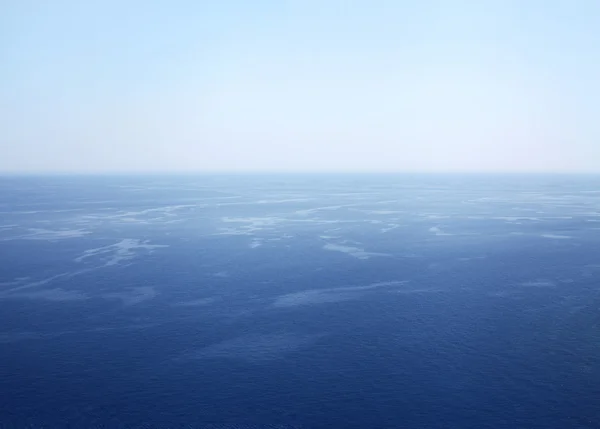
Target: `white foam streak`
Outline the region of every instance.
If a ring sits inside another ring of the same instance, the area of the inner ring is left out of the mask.
[[[368,252],[361,248],[336,244],[328,243],[323,246],[324,250],[334,251],[348,254],[349,255],[358,259],[365,260],[369,259],[372,257],[388,257],[392,255],[384,253]]]
[[[75,259],[76,262],[82,262],[87,259],[99,256],[107,257],[108,259],[104,266],[110,266],[119,264],[120,262],[130,260],[136,257],[138,250],[144,250],[152,252],[154,250],[160,248],[168,247],[168,245],[156,245],[146,244],[149,242],[136,239],[124,239],[119,242],[108,246],[86,250],[84,254]]]

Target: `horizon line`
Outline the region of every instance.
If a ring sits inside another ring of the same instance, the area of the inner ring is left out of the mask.
[[[0,177],[12,177],[16,176],[23,177],[64,176],[151,176],[228,176],[293,175],[313,176],[326,175],[428,175],[496,175],[513,176],[524,175],[528,176],[543,175],[570,176],[593,175],[600,175],[600,170],[594,171],[536,170],[494,170],[490,171],[472,170],[386,170],[382,171],[370,170],[138,170],[113,170],[91,171],[48,170],[34,171],[0,171]]]

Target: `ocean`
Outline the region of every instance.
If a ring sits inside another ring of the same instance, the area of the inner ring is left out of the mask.
[[[475,429],[600,428],[600,177],[557,175],[343,175],[239,175],[69,176],[5,176],[0,178],[0,429],[9,428],[282,428],[437,428]]]

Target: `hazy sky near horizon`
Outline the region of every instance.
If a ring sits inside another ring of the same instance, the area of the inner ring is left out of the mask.
[[[248,170],[309,171],[521,171],[600,172],[600,1],[594,0],[252,0],[102,0],[4,0],[0,7],[0,171],[244,171]]]

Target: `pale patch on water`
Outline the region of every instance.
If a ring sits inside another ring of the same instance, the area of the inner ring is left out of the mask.
[[[277,299],[273,305],[280,308],[288,307],[292,307],[304,305],[309,305],[331,303],[357,299],[360,295],[356,293],[350,292],[326,290],[322,291],[318,290],[309,290],[301,292],[285,295]]]
[[[303,305],[308,305],[339,302],[356,299],[360,298],[364,293],[375,289],[395,287],[403,285],[407,281],[390,281],[386,282],[379,282],[361,286],[350,286],[334,288],[320,289],[314,289],[293,293],[283,295],[278,297],[272,305],[279,308],[292,307]]]
[[[0,332],[0,343],[12,343],[24,341],[39,340],[48,340],[68,335],[91,334],[97,333],[100,334],[107,332],[118,331],[143,330],[160,325],[157,323],[134,323],[134,324],[116,327],[114,326],[101,326],[89,329],[73,330],[66,330],[51,332],[22,331]]]
[[[470,257],[460,257],[456,260],[466,262],[475,260],[479,260],[486,259],[486,256],[474,256]]]
[[[197,307],[209,305],[215,303],[218,299],[214,297],[209,297],[207,298],[202,298],[188,301],[184,301],[172,304],[174,305],[172,306],[181,307]]]
[[[398,224],[388,224],[388,226],[380,229],[381,234],[382,233],[386,233],[399,228],[401,226]]]
[[[451,217],[446,215],[432,214],[427,214],[423,216],[427,219],[448,219]]]
[[[321,211],[333,211],[338,210],[342,208],[355,206],[357,204],[345,204],[347,205],[342,205],[326,206],[309,209],[295,211],[294,214],[302,216],[307,216],[314,213]]]
[[[546,280],[537,280],[533,281],[530,281],[519,283],[520,286],[527,287],[542,287],[540,288],[547,287],[555,287],[556,283],[552,281]]]
[[[249,245],[250,248],[256,248],[262,246],[263,242],[263,240],[259,239],[253,239]]]
[[[0,241],[25,240],[45,240],[49,241],[66,239],[77,238],[91,234],[91,230],[81,229],[65,229],[53,230],[41,228],[27,228],[28,234],[20,235],[1,239]],[[49,221],[36,221],[39,223],[52,223]],[[5,228],[10,231],[14,228]]]
[[[549,239],[563,240],[568,239],[572,239],[573,237],[571,236],[555,234],[541,234],[541,237]]]
[[[31,234],[26,236],[21,237],[24,239],[37,240],[47,240],[64,239],[81,237],[87,235],[91,233],[91,231],[82,229],[71,229],[53,230],[37,228],[28,228]]]
[[[14,298],[35,299],[58,302],[75,301],[80,301],[89,299],[89,296],[77,291],[68,290],[57,288],[53,289],[45,289],[20,293],[6,294],[0,294],[0,299],[5,298]]]
[[[233,227],[226,227],[220,228],[220,232],[216,235],[253,235],[258,232],[266,230],[272,230],[277,226],[286,221],[284,218],[272,216],[270,217],[257,217],[239,218],[225,217],[221,218],[221,222],[231,224],[239,224],[239,226]]]
[[[345,253],[358,259],[365,260],[369,259],[372,257],[388,257],[392,255],[382,253],[368,252],[361,248],[328,243],[323,246],[324,250],[334,251],[338,252]]]
[[[279,204],[293,202],[308,202],[316,200],[313,198],[288,198],[286,199],[261,200],[255,201],[252,203],[257,204]]]
[[[200,359],[229,359],[242,360],[253,363],[264,363],[283,358],[297,351],[310,346],[324,335],[305,335],[289,333],[281,334],[250,334],[238,337],[213,344],[196,351],[184,354],[177,361]]]
[[[221,271],[213,274],[213,277],[220,278],[226,278],[230,277],[230,274],[226,271]]]
[[[447,233],[443,231],[442,230],[440,227],[436,226],[430,228],[429,231],[437,236],[450,236],[454,234]]]
[[[109,293],[101,295],[104,299],[114,299],[121,300],[123,304],[127,306],[132,305],[138,304],[145,301],[155,298],[158,294],[154,287],[148,286],[142,286],[140,287],[134,287],[127,290],[123,292],[117,292]]]
[[[124,239],[119,242],[108,246],[86,250],[83,254],[75,259],[76,262],[81,262],[89,258],[98,257],[98,256],[107,260],[103,266],[109,266],[116,265],[123,261],[127,261],[133,259],[137,256],[139,250],[145,250],[151,252],[156,249],[170,247],[167,245],[156,245],[146,244],[149,242],[136,239]]]
[[[53,282],[60,280],[71,278],[90,271],[91,270],[85,269],[87,270],[79,270],[71,272],[62,273],[39,280],[32,281],[29,277],[15,279],[14,281],[10,282],[3,283],[2,285],[9,286],[15,286],[2,292],[5,294],[13,294],[20,291],[34,288],[46,285]]]
[[[523,298],[522,294],[518,292],[505,290],[506,291],[501,291],[489,292],[487,295],[491,297],[500,298],[508,298],[515,299],[519,300]]]
[[[443,290],[438,288],[416,288],[414,289],[401,289],[390,291],[390,292],[398,294],[406,295],[417,294],[426,294],[443,292]]]

